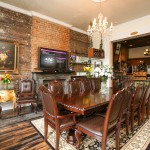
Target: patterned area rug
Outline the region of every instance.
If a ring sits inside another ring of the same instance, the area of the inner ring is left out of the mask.
[[[135,125],[135,129],[133,133],[130,132],[129,136],[126,136],[125,127],[122,127],[120,134],[120,146],[121,150],[145,150],[148,145],[150,142],[150,119],[148,120],[146,120],[145,124],[143,124],[140,126]],[[98,141],[90,137],[86,137],[81,144],[80,150],[101,150],[101,142]],[[75,146],[67,143],[66,141],[68,132],[62,132],[61,134],[59,148],[61,150],[76,150]],[[31,122],[38,131],[43,135],[44,135],[44,120],[45,119],[41,118],[36,120],[31,121]],[[115,150],[115,135],[113,134],[109,136],[107,140],[107,150]],[[55,131],[50,127],[49,126],[48,133],[48,141],[54,148],[55,146]]]

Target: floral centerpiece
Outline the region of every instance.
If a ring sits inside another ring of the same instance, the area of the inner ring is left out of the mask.
[[[87,78],[90,78],[91,76],[92,67],[89,65],[88,66],[84,66],[83,68],[86,73]]]
[[[0,79],[4,84],[5,82],[5,89],[8,89],[8,84],[12,83],[11,82],[11,77],[9,73],[8,74],[6,70],[3,75],[2,73],[2,77],[1,75]]]
[[[108,78],[112,78],[113,74],[113,66],[105,65],[100,66],[102,67],[96,67],[95,71],[94,69],[94,74],[102,80],[100,81],[102,81],[106,82]]]

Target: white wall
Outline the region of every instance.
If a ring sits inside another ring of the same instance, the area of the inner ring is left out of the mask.
[[[142,34],[150,33],[150,15],[146,16],[144,16],[144,17],[133,20],[129,22],[124,23],[116,26],[114,26],[114,28],[111,41],[122,39],[124,38],[135,37]],[[136,35],[129,35],[133,32],[138,32],[138,34]]]

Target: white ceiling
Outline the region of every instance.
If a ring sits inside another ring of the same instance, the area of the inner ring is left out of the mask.
[[[0,0],[2,2],[10,4],[29,11],[34,11],[42,14],[56,19],[71,25],[76,28],[86,31],[89,24],[95,17],[97,17],[101,10],[102,14],[107,17],[109,22],[113,22],[114,25],[116,25],[142,17],[148,15],[150,15],[150,0],[106,0],[100,4],[100,3],[93,2],[92,0]]]

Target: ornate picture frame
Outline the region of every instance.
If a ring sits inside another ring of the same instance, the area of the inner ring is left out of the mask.
[[[18,70],[18,62],[19,48],[18,44],[13,42],[0,41],[0,71],[6,71],[4,70],[15,72],[19,71]]]

